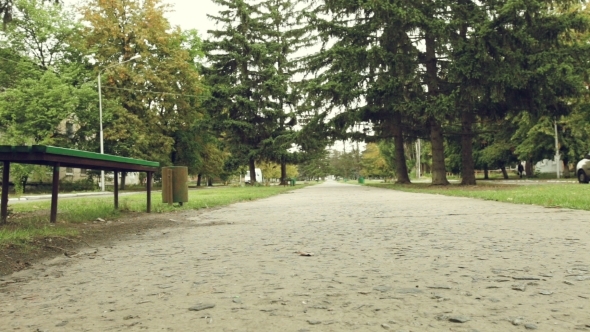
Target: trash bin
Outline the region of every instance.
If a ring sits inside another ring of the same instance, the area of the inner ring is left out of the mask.
[[[188,202],[188,168],[184,166],[175,166],[171,167],[162,167],[162,202],[170,204],[177,203],[181,205],[186,202]]]
[[[290,186],[295,186],[296,180],[293,178],[291,178],[290,181]]]
[[[364,184],[365,182],[365,181],[364,177],[359,177],[358,179],[358,183],[360,184]]]

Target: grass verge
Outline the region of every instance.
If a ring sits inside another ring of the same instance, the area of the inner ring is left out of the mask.
[[[76,236],[78,231],[75,225],[101,218],[107,220],[124,217],[126,214],[135,212],[140,213],[146,211],[146,193],[119,196],[119,210],[114,209],[113,197],[86,197],[62,199],[58,203],[58,220],[56,225],[50,225],[48,221],[49,217],[50,201],[39,201],[13,204],[9,206],[10,212],[8,225],[0,226],[0,245],[24,245],[39,238]],[[161,193],[152,193],[152,212],[160,213],[184,210],[195,210],[223,206],[238,202],[260,199],[303,187],[306,185],[298,185],[294,187],[284,187],[280,186],[264,187],[228,187],[204,190],[189,190],[189,201],[181,206],[172,206],[162,203]]]
[[[480,184],[475,186],[464,186],[453,184],[446,186],[433,186],[429,184],[414,184],[408,185],[368,183],[367,186],[397,190],[409,192],[436,194],[451,196],[465,197],[520,204],[527,204],[538,205],[548,207],[558,207],[585,210],[590,210],[590,201],[588,198],[590,191],[590,186],[577,184],[549,184],[527,185]]]

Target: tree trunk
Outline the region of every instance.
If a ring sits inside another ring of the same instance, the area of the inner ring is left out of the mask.
[[[250,184],[253,186],[256,182],[255,164],[255,160],[252,158],[250,158],[249,163],[250,180]]]
[[[283,159],[281,162],[281,180],[280,185],[287,185],[287,176],[286,167],[286,163]]]
[[[489,180],[489,172],[488,165],[486,164],[484,164],[484,178],[485,180]]]
[[[126,180],[126,178],[127,172],[121,172],[120,190],[125,190]]]
[[[197,177],[197,187],[200,187],[201,185],[202,174],[199,173]]]
[[[475,166],[473,158],[473,127],[474,117],[473,113],[466,110],[462,112],[462,134],[461,138],[462,154],[462,180],[461,185],[476,185],[475,172]]]
[[[444,159],[444,142],[441,125],[433,116],[429,121],[432,150],[432,185],[448,185],[449,183],[446,177],[446,169]],[[430,31],[426,31],[425,36],[425,54],[426,80],[429,95],[432,103],[434,103],[438,94],[438,71],[436,53],[436,41],[435,37]]]
[[[213,185],[212,178],[210,175],[207,179],[207,186],[212,187]]]
[[[24,176],[26,177],[23,177],[22,184],[22,193],[25,194],[26,192],[26,187],[28,180],[28,176]]]
[[[570,176],[570,172],[568,164],[568,161],[564,159],[563,162],[563,177],[565,178],[569,178]]]
[[[394,139],[395,157],[395,167],[397,178],[396,183],[401,184],[407,184],[411,183],[408,172],[405,153],[403,133],[401,127],[402,123],[401,114],[400,112],[394,112],[392,116],[392,120],[390,128],[392,135]]]
[[[528,178],[532,178],[533,176],[533,164],[532,160],[527,160],[526,163],[525,167],[526,177]]]
[[[506,170],[506,168],[503,164],[501,167],[501,169],[503,176],[504,179],[509,179],[508,174]]]
[[[432,156],[432,185],[448,185],[449,183],[446,176],[446,170],[444,158],[444,142],[443,138],[442,129],[439,123],[434,120],[431,120],[431,126],[430,124],[431,134]]]

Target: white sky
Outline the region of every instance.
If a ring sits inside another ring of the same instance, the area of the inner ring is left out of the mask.
[[[198,30],[201,37],[205,38],[208,30],[216,29],[214,23],[208,19],[207,14],[216,14],[220,8],[210,0],[164,0],[164,2],[169,4],[172,6],[171,11],[166,15],[172,26],[179,25],[183,30],[194,29]]]
[[[216,14],[220,8],[210,0],[161,0],[165,3],[171,5],[171,11],[165,14],[172,26],[179,26],[184,30],[193,29],[197,29],[202,38],[206,37],[206,31],[215,28],[215,25],[207,18],[207,14]],[[81,0],[65,0],[65,5],[72,5],[81,3]]]

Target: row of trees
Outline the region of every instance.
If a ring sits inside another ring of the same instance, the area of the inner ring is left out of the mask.
[[[223,25],[223,30],[214,31],[206,49],[212,64],[210,74],[221,74],[222,78],[212,85],[215,114],[226,114],[226,129],[236,141],[232,145],[246,153],[252,173],[254,160],[261,158],[298,161],[304,174],[325,174],[327,153],[316,149],[328,140],[349,139],[379,143],[380,152],[401,183],[409,182],[408,170],[412,165],[407,148],[418,139],[428,142],[430,170],[433,184],[448,184],[446,172],[461,173],[463,184],[475,184],[475,168],[503,168],[518,160],[526,160],[529,168],[535,161],[554,156],[554,125],[559,126],[559,152],[567,167],[590,149],[587,106],[589,9],[580,1],[515,0],[507,1],[436,1],[432,2],[379,0],[368,2],[331,0],[294,2],[273,0],[252,2],[244,0],[218,0],[218,4],[226,9],[213,18]],[[322,45],[318,52],[299,58],[295,57],[295,50],[315,43]],[[288,150],[293,145],[316,152],[310,161]],[[308,74],[303,80],[295,81],[296,73]],[[294,135],[296,124],[305,126]]]
[[[238,172],[241,165],[247,164],[254,180],[255,162],[280,164],[280,179],[288,179],[288,165],[302,160],[301,150],[291,153],[299,137],[294,129],[300,119],[297,109],[298,95],[293,76],[298,69],[293,53],[307,42],[300,15],[290,1],[267,1],[252,5],[240,0],[235,3],[218,1],[230,9],[211,17],[224,27],[210,33],[211,38],[203,42],[195,30],[184,31],[170,25],[163,15],[169,7],[158,0],[125,1],[121,0],[90,0],[71,10],[54,1],[32,0],[1,0],[0,9],[6,23],[0,39],[0,125],[2,144],[47,144],[98,152],[100,141],[98,130],[100,125],[96,76],[101,72],[105,153],[158,161],[163,165],[187,165],[190,174],[225,178]],[[324,145],[317,144],[313,147],[319,151]]]
[[[164,17],[167,7],[158,0],[132,1],[87,1],[74,11],[50,1],[32,0],[16,0],[1,4],[10,10],[10,18],[0,36],[0,125],[2,144],[46,144],[99,152],[99,118],[97,84],[97,73],[102,73],[103,124],[105,153],[158,161],[165,165],[187,165],[192,175],[223,176],[227,151],[209,122],[210,116],[202,106],[207,94],[207,88],[200,73],[201,62],[204,56],[201,40],[195,30],[184,31],[171,25]]]
[[[398,182],[409,183],[405,147],[419,138],[430,141],[433,184],[447,184],[446,173],[450,166],[460,168],[463,184],[475,184],[474,170],[478,159],[487,167],[505,166],[513,157],[531,162],[553,156],[553,125],[556,120],[560,129],[560,152],[566,162],[574,161],[588,151],[588,45],[589,10],[583,1],[518,0],[400,1],[379,0],[368,2],[326,0],[317,2],[310,19],[324,45],[321,52],[308,57],[309,69],[317,75],[310,81],[309,97],[327,109],[338,110],[339,114],[333,120],[335,136],[378,141],[393,139],[395,148],[394,159]],[[373,132],[350,132],[359,124],[366,124]],[[459,158],[449,161],[445,156],[459,153]]]
[[[0,125],[4,144],[39,143],[99,151],[96,75],[103,72],[105,152],[188,167],[191,174],[225,177],[246,164],[253,180],[257,162],[280,164],[280,179],[287,179],[287,164],[300,164],[300,173],[313,178],[328,172],[360,172],[362,159],[357,148],[334,160],[350,160],[336,165],[324,147],[338,139],[372,142],[364,154],[378,153],[384,159],[382,169],[391,168],[400,183],[409,183],[408,169],[412,167],[407,147],[419,138],[428,142],[433,184],[447,184],[446,172],[461,172],[463,184],[475,184],[474,168],[501,168],[517,159],[531,161],[553,156],[553,125],[558,124],[563,160],[568,163],[577,159],[589,149],[588,77],[590,10],[582,2],[571,0],[467,0],[407,1],[376,0],[368,2],[345,0],[212,0],[223,9],[210,17],[218,26],[203,42],[196,32],[173,27],[163,16],[168,7],[159,0],[87,0],[72,12],[50,0],[0,0],[0,13],[7,23],[0,39]],[[59,130],[64,120],[72,124],[75,130]],[[320,50],[309,53],[312,46]]]

